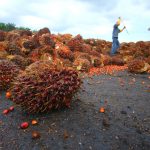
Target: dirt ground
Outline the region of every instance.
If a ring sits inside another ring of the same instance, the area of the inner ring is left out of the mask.
[[[90,78],[87,77],[83,79],[83,84],[82,88],[73,101],[70,109],[65,109],[57,111],[53,111],[47,114],[35,115],[28,115],[19,108],[15,108],[13,111],[6,115],[2,114],[2,110],[9,108],[13,103],[5,98],[5,92],[1,92],[0,103],[0,149],[5,150],[118,150],[150,150],[150,79],[148,74],[142,74],[136,75],[125,72],[120,72],[113,75],[101,75]],[[25,121],[28,121],[30,125],[26,130],[20,129],[20,124]],[[37,131],[40,133],[41,137],[37,139],[32,139],[32,131]],[[38,121],[38,125],[31,125],[31,122],[34,118]],[[100,107],[106,108],[104,113],[99,112]]]

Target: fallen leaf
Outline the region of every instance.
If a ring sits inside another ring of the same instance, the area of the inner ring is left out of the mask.
[[[7,109],[3,110],[3,114],[5,114],[5,115],[9,113],[9,111],[10,110]]]
[[[109,127],[110,125],[108,118],[104,118],[102,122],[105,127]]]
[[[8,108],[10,109],[8,110],[13,111],[14,110],[14,106],[12,106]]]

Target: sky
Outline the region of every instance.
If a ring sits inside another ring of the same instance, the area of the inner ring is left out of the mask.
[[[0,0],[0,22],[9,23],[14,23],[17,27],[22,26],[27,27],[33,30],[38,30],[44,27],[48,27],[53,34],[58,34],[58,33],[62,34],[69,33],[74,36],[80,34],[84,39],[88,38],[103,39],[108,41],[112,41],[112,34],[113,26],[116,22],[119,16],[123,21],[119,27],[121,30],[125,24],[127,30],[119,34],[119,41],[122,42],[150,41],[150,31],[147,30],[150,26],[150,0]]]

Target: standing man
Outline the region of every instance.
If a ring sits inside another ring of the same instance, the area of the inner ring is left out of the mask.
[[[117,53],[117,50],[120,46],[120,44],[118,40],[118,33],[122,32],[126,27],[124,25],[124,27],[121,31],[118,27],[120,24],[121,20],[120,16],[118,20],[116,23],[113,28],[112,39],[113,39],[111,53],[109,54],[113,55]]]

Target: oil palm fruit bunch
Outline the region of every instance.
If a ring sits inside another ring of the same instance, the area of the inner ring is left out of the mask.
[[[13,55],[22,55],[21,48],[17,45],[14,43],[9,43],[7,50],[8,54]]]
[[[14,78],[18,75],[19,71],[20,70],[18,66],[12,62],[8,60],[2,59],[4,60],[0,60],[0,90],[4,90],[8,89],[10,85]]]
[[[19,39],[20,37],[20,35],[19,34],[14,32],[15,31],[9,31],[11,32],[7,32],[5,40],[10,41],[8,42],[13,42]]]
[[[72,51],[82,51],[82,44],[84,43],[83,39],[81,35],[78,35],[76,36],[70,40],[67,44],[67,45],[70,49]]]
[[[95,67],[99,67],[101,65],[101,61],[99,57],[92,56],[91,58],[92,60],[92,65]]]
[[[71,61],[75,60],[74,59],[74,56],[72,51],[70,50],[68,46],[63,45],[59,47],[58,52],[58,53],[61,58],[68,59]]]
[[[142,60],[136,59],[135,59],[131,61],[126,65],[128,66],[128,70],[129,72],[138,73],[142,73],[147,71],[149,67],[149,64]]]
[[[73,96],[77,92],[80,87],[81,83],[81,81],[76,71],[63,68],[58,68],[57,65],[50,65],[48,66],[48,63],[47,66],[42,68],[40,67],[36,69],[32,72],[32,68],[28,73],[26,70],[19,75],[13,83],[13,84],[10,90],[12,97],[11,95],[11,100],[15,103],[20,106],[29,113],[38,113],[47,112],[53,109],[59,109],[63,107],[69,107]]]
[[[96,46],[97,44],[96,45],[96,40],[94,39],[86,39],[84,40],[86,44],[90,44],[92,46]]]
[[[25,67],[28,66],[32,63],[30,59],[29,58],[25,58],[19,55],[9,55],[8,54],[7,59],[13,62],[17,65],[22,69],[23,69],[27,68]]]
[[[0,30],[0,41],[4,41],[5,39],[5,34],[6,36],[5,32]]]
[[[36,48],[34,41],[30,40],[27,40],[23,42],[23,47],[27,49],[31,49],[31,50],[35,48]]]
[[[120,65],[120,66],[125,64],[124,60],[120,57],[115,56],[111,58],[111,64],[114,65]]]
[[[39,35],[37,36],[40,36],[44,34],[48,34],[47,33],[51,34],[50,30],[48,30],[50,29],[46,27],[41,29],[40,29],[37,34]]]
[[[88,72],[91,66],[91,64],[89,60],[80,58],[78,59],[76,59],[73,64],[73,68],[74,68],[79,71],[86,72]]]
[[[100,57],[101,62],[101,66],[104,66],[112,64],[111,63],[111,57],[109,55],[105,55],[101,54]]]
[[[39,41],[40,45],[43,45],[41,46],[45,45],[49,45],[53,48],[55,48],[55,43],[53,39],[51,38],[51,34],[47,33],[45,34],[43,34],[43,35],[39,37]]]
[[[0,59],[6,59],[7,55],[8,55],[6,51],[4,50],[1,51],[0,49]]]
[[[32,50],[34,51],[30,51],[32,52],[28,54],[30,55],[28,55],[29,57],[32,61],[33,62],[35,62],[39,60],[41,56],[41,53],[39,48],[36,49]]]
[[[43,45],[45,46],[40,46],[39,49],[41,55],[45,53],[49,53],[50,55],[54,55],[55,52],[54,51],[56,50],[49,45]]]
[[[85,53],[89,53],[93,50],[92,49],[91,45],[83,43],[82,46],[81,51]]]
[[[20,36],[32,36],[32,31],[28,30],[21,30],[20,32]]]
[[[78,55],[77,53],[76,59],[86,59],[91,63],[92,62],[91,57],[89,54],[85,53],[79,53]]]

